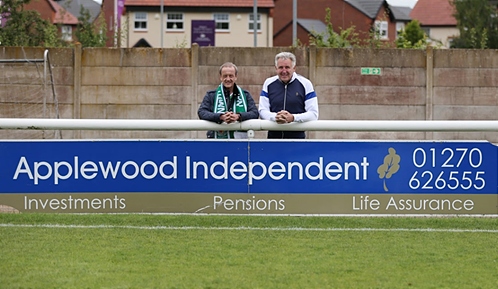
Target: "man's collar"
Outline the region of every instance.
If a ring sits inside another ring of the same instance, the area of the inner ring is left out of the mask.
[[[232,93],[234,94],[238,94],[238,88],[235,82],[233,86],[233,91]],[[223,88],[224,92],[230,92],[229,88],[226,88],[224,85]]]

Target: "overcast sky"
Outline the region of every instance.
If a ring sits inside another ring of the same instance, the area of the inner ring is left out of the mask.
[[[397,6],[404,6],[408,7],[413,8],[417,1],[418,0],[387,0],[387,1],[390,5]]]

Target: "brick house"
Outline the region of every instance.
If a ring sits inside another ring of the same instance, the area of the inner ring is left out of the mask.
[[[442,44],[443,48],[451,48],[452,40],[460,35],[460,31],[457,27],[457,21],[454,16],[455,10],[451,3],[454,0],[418,0],[410,14],[410,17],[419,21],[421,27],[425,32],[431,41]],[[498,15],[498,0],[488,0],[489,4],[493,7],[495,7]],[[431,11],[431,13],[427,13],[426,11]]]
[[[331,23],[335,32],[354,26],[359,38],[363,40],[370,38],[372,29],[378,29],[381,40],[390,43],[394,43],[398,31],[403,28],[405,24],[411,20],[405,7],[397,7],[389,5],[386,0],[299,0],[297,3],[297,13],[296,37],[295,41],[305,45],[309,45],[309,35],[314,31],[319,33],[323,32],[326,27],[325,19],[326,15],[326,9],[330,8]],[[275,0],[274,38],[273,39],[274,46],[288,46],[293,45],[293,0]]]
[[[445,48],[450,48],[452,39],[460,35],[457,26],[457,21],[453,15],[455,11],[454,7],[450,4],[450,0],[418,0],[410,14],[411,18],[419,21],[421,27],[425,32],[431,41],[440,43]],[[431,11],[431,13],[427,13],[427,11]]]
[[[61,36],[64,41],[71,42],[78,41],[75,37],[75,33],[78,22],[78,17],[81,11],[81,7],[84,7],[89,12],[90,16],[89,21],[92,23],[100,12],[100,4],[99,4],[93,0],[60,0],[56,1],[52,0],[31,0],[30,2],[24,5],[24,9],[37,11],[40,15],[42,19],[46,20],[55,25],[56,25]]]
[[[119,35],[119,30],[117,26],[117,22],[116,19],[121,19],[124,12],[124,8],[118,9],[118,7],[124,3],[124,0],[102,0],[102,8],[101,13],[97,19],[96,25],[100,25],[99,21],[101,16],[104,20],[107,28],[106,37],[107,37],[106,46],[109,47],[115,47],[119,46],[118,43],[118,38],[114,36]],[[122,12],[120,14],[118,10]]]
[[[52,0],[33,0],[23,6],[25,10],[34,10],[38,12],[42,18],[57,26],[61,36],[64,41],[72,42],[74,39],[74,34],[78,21],[77,17],[75,16],[63,7],[57,2]]]

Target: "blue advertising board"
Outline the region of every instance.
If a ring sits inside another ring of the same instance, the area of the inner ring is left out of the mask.
[[[467,209],[465,213],[495,213],[497,206],[498,155],[496,146],[486,142],[416,142],[332,141],[204,140],[200,141],[184,140],[93,140],[86,141],[0,141],[0,205],[10,206],[20,211],[44,208],[52,201],[52,211],[60,211],[68,206],[61,206],[61,199],[99,195],[127,200],[127,211],[146,211],[177,212],[193,211],[183,203],[193,203],[204,198],[212,199],[206,207],[215,208],[216,204],[227,212],[239,212],[236,206],[227,206],[226,198],[240,200],[253,209],[261,198],[276,199],[275,203],[283,205],[270,208],[270,201],[260,202],[267,213],[327,213],[392,213],[392,207],[399,211],[398,203],[382,211],[382,203],[395,202],[393,196],[410,199],[410,208],[425,203],[422,210],[409,209],[409,213],[463,213],[456,211]],[[302,202],[307,199],[312,200],[308,206],[299,205],[292,210],[292,202]],[[139,206],[131,204],[133,198],[141,198]],[[436,201],[426,196],[438,196]],[[247,210],[243,209],[239,213],[252,213]],[[204,207],[198,203],[191,208]],[[445,203],[451,204],[442,211]],[[148,205],[147,197],[153,198]],[[174,207],[181,202],[180,209]],[[51,197],[44,201],[44,195]],[[328,202],[330,206],[321,208]]]

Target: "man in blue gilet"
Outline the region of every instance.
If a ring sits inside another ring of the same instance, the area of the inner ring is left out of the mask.
[[[281,52],[276,55],[275,60],[275,66],[277,75],[266,79],[263,85],[259,101],[259,112],[261,119],[266,120],[274,121],[281,124],[296,122],[303,122],[317,120],[319,113],[317,96],[312,85],[311,81],[295,72],[296,60],[295,55],[289,52]],[[304,131],[268,131],[268,139],[303,139],[307,136]]]

